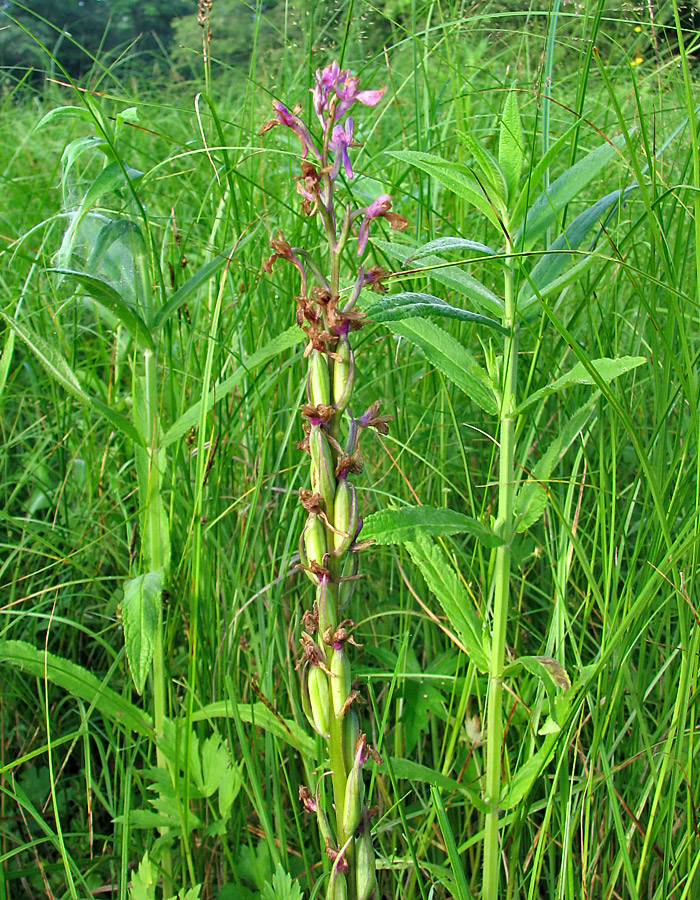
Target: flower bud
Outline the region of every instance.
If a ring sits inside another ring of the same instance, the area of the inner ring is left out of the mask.
[[[318,515],[311,513],[304,529],[304,546],[307,562],[307,564],[315,562],[322,566],[324,557],[326,553],[326,530]]]
[[[327,511],[333,502],[336,486],[334,471],[334,466],[330,449],[320,426],[316,425],[311,427],[309,435],[309,447],[311,458],[311,485],[314,492],[322,495]]]
[[[356,841],[356,876],[357,900],[369,900],[376,886],[376,869],[375,856],[370,831],[369,817],[365,809],[363,813],[363,829]]]
[[[321,405],[329,406],[331,402],[330,378],[327,359],[326,355],[315,349],[311,354],[309,359],[308,380],[308,391],[310,403],[317,407]]]
[[[346,477],[340,477],[337,484],[334,503],[333,524],[338,533],[333,533],[334,551],[336,556],[340,556],[347,551],[354,539],[358,522],[358,506],[355,486],[348,482]]]
[[[355,711],[350,708],[345,717],[343,723],[343,754],[346,771],[350,772],[353,766],[359,733],[359,720]]]
[[[346,334],[340,336],[335,352],[340,358],[335,360],[333,366],[333,405],[338,412],[342,413],[348,406],[354,386],[356,373],[354,354]]]
[[[312,724],[315,729],[321,736],[328,738],[330,733],[329,720],[329,679],[326,673],[317,666],[310,666],[307,677],[309,707],[311,712]]]
[[[333,677],[331,679],[331,690],[333,702],[333,711],[336,717],[341,715],[346,701],[351,689],[351,675],[350,664],[343,648],[333,651],[330,667]]]

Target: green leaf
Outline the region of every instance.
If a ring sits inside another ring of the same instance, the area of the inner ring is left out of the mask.
[[[477,180],[481,182],[485,179],[493,202],[497,203],[501,210],[505,211],[507,198],[507,188],[503,173],[498,163],[492,154],[471,134],[467,132],[457,131],[458,136],[471,152],[475,161],[483,173]]]
[[[406,546],[413,561],[421,572],[429,589],[435,595],[452,626],[457,632],[463,644],[463,648],[480,671],[485,673],[488,669],[488,656],[485,648],[482,625],[473,607],[472,602],[453,567],[443,550],[429,538],[418,534],[415,541],[406,542]]]
[[[414,541],[421,535],[438,537],[461,533],[471,534],[479,540],[489,549],[499,545],[503,542],[490,528],[477,520],[451,509],[422,506],[379,510],[365,519],[362,531],[362,540],[369,539],[380,545]]]
[[[499,297],[492,291],[475,278],[461,269],[462,262],[451,263],[437,256],[432,255],[421,258],[421,267],[415,274],[421,274],[463,295],[489,315],[501,319],[504,313],[504,306]],[[413,247],[399,241],[389,242],[372,238],[373,245],[389,256],[400,261],[404,265]]]
[[[262,365],[291,347],[305,339],[305,333],[297,326],[293,326],[286,331],[278,335],[262,348],[256,351],[240,363],[236,371],[217,385],[209,393],[204,401],[200,400],[194,404],[167,430],[162,439],[161,446],[165,448],[180,438],[192,428],[197,426],[200,420],[202,403],[204,402],[207,411],[223,399],[258,366]]]
[[[261,894],[261,900],[302,900],[303,896],[301,889],[298,882],[292,880],[291,876],[287,873],[280,863],[277,863],[271,884],[266,882]]]
[[[626,356],[614,359],[608,358],[602,358],[591,360],[585,364],[581,362],[577,363],[570,371],[543,388],[530,395],[519,406],[516,414],[520,414],[546,397],[575,384],[586,384],[590,385],[599,384],[599,380],[606,383],[646,363],[646,358]]]
[[[573,256],[572,252],[578,249],[588,233],[606,214],[611,207],[626,196],[635,186],[623,190],[615,190],[599,200],[579,215],[563,233],[558,236],[529,274],[527,282],[523,284],[519,292],[517,303],[519,311],[523,312],[540,297],[547,296],[553,292],[552,285],[559,281],[559,277]],[[556,290],[561,290],[563,286],[558,286]]]
[[[92,298],[115,316],[123,325],[141,348],[154,349],[152,337],[144,321],[125,301],[119,293],[112,285],[93,275],[70,269],[56,267],[46,269],[47,272],[53,272],[78,282]]]
[[[509,198],[514,197],[517,191],[524,159],[524,142],[516,90],[512,89],[507,96],[503,111],[499,136],[499,164],[504,176],[507,187],[507,194]]]
[[[145,713],[99,680],[91,673],[73,662],[38,649],[26,642],[13,640],[0,640],[0,663],[12,665],[34,677],[46,679],[64,689],[69,693],[86,701],[93,706],[105,717],[128,730],[149,738],[153,738],[153,727],[150,717]]]
[[[103,416],[112,426],[139,446],[143,446],[143,441],[138,431],[128,419],[100,400],[89,395],[82,387],[76,375],[61,354],[59,350],[39,336],[25,325],[10,317],[0,310],[0,315],[12,330],[23,340],[36,356],[49,375],[71,395]]]
[[[416,318],[408,321],[392,322],[389,326],[394,333],[404,337],[422,351],[429,363],[437,368],[441,373],[475,401],[487,414],[494,415],[498,414],[498,402],[489,375],[479,364],[471,353],[457,340],[430,321],[420,318]]]
[[[264,729],[289,744],[306,757],[316,759],[317,751],[315,741],[295,721],[277,716],[261,702],[251,704],[237,704],[237,712],[242,722],[253,724]],[[193,713],[192,721],[204,721],[217,718],[234,718],[229,701],[219,701],[207,705]]]
[[[159,875],[150,862],[148,851],[146,850],[136,872],[132,873],[131,884],[129,895],[130,900],[155,900],[156,886]]]
[[[473,177],[456,164],[436,155],[414,151],[393,151],[388,154],[427,173],[453,193],[465,200],[477,209],[501,231],[501,224],[498,214],[490,202],[483,189]]]
[[[403,260],[405,266],[433,253],[441,253],[453,250],[458,250],[472,254],[476,254],[477,258],[484,256],[497,256],[497,252],[483,243],[463,238],[447,236],[430,241],[422,245]]]
[[[383,323],[403,320],[407,318],[431,316],[450,318],[477,323],[494,329],[505,334],[509,333],[499,322],[483,315],[452,306],[444,300],[429,294],[413,292],[401,292],[383,298],[364,309],[372,322]]]
[[[137,693],[142,694],[147,676],[150,671],[159,619],[159,610],[162,602],[163,580],[163,571],[159,570],[140,575],[128,580],[124,584],[124,595],[121,607],[127,657]]]
[[[536,199],[528,211],[523,228],[519,230],[514,240],[515,247],[524,239],[524,247],[530,247],[540,239],[548,229],[559,222],[567,204],[602,171],[619,152],[618,148],[623,140],[622,136],[614,140],[606,143],[586,155],[561,175],[544,191]]]
[[[541,682],[546,692],[550,705],[550,713],[555,722],[557,718],[556,713],[556,699],[558,691],[565,692],[571,688],[571,682],[565,669],[557,660],[546,656],[520,656],[504,668],[504,677],[511,677],[523,669],[538,678]]]
[[[201,285],[205,283],[229,263],[235,248],[234,246],[228,252],[217,256],[201,267],[183,284],[173,293],[165,304],[156,312],[153,322],[153,330],[157,331],[192,295]]]
[[[450,865],[453,881],[452,897],[456,900],[472,900],[472,896],[469,890],[464,872],[464,866],[460,858],[455,837],[438,789],[431,786],[432,807],[436,812],[438,822],[445,844]]]
[[[69,105],[67,106],[60,106],[53,109],[46,113],[36,126],[37,131],[53,121],[65,119],[79,119],[94,125],[94,117],[87,108]]]
[[[570,417],[560,433],[551,441],[544,454],[536,464],[530,477],[520,487],[516,496],[515,507],[516,527],[518,532],[523,532],[537,522],[543,513],[549,500],[549,496],[546,486],[551,477],[552,472],[585,425],[592,412],[598,396],[598,391]]]

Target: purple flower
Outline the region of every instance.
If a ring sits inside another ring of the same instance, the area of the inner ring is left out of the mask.
[[[275,99],[272,105],[275,113],[275,117],[267,121],[260,130],[259,134],[263,134],[272,128],[279,124],[289,127],[297,136],[300,140],[302,145],[302,157],[306,158],[310,149],[318,159],[321,159],[321,155],[315,144],[307,126],[295,113],[290,111],[285,105]]]
[[[364,105],[372,107],[377,105],[386,91],[386,87],[378,90],[367,90],[358,92],[359,80],[358,76],[348,76],[342,82],[338,82],[334,90],[341,101],[336,109],[336,118],[339,118],[357,101]]]
[[[353,172],[347,149],[352,146],[358,146],[353,140],[354,123],[352,117],[348,117],[345,122],[344,128],[342,125],[336,125],[333,130],[329,147],[335,154],[334,164],[331,177],[336,178],[340,169],[341,163],[343,164],[347,177],[352,178]]]
[[[316,76],[316,83],[312,91],[314,108],[321,123],[323,125],[323,114],[328,108],[330,94],[336,87],[339,82],[344,80],[350,73],[346,70],[340,70],[338,62],[334,60],[333,63],[327,66],[322,71],[317,69]]]

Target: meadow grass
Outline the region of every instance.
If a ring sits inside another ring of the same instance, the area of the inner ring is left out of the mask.
[[[299,342],[251,369],[242,364],[293,325],[296,288],[292,272],[260,273],[270,238],[280,227],[290,242],[312,248],[320,242],[315,222],[301,217],[294,188],[299,146],[281,134],[258,138],[274,97],[309,108],[312,72],[338,55],[369,84],[390,86],[377,116],[364,116],[358,178],[348,186],[360,206],[386,190],[418,243],[453,235],[500,245],[502,236],[438,183],[389,152],[425,150],[462,163],[472,158],[455,133],[468,129],[491,148],[508,89],[516,83],[530,168],[561,138],[548,170],[549,182],[605,139],[619,137],[620,152],[566,212],[566,222],[597,197],[638,182],[597,239],[595,264],[559,294],[547,298],[519,335],[520,380],[531,395],[583,360],[642,355],[647,362],[601,389],[582,430],[546,482],[546,514],[514,541],[507,654],[552,656],[567,669],[576,691],[545,765],[535,757],[550,704],[539,679],[526,673],[505,682],[503,779],[530,765],[532,783],[500,822],[503,898],[688,898],[700,893],[697,544],[698,526],[698,210],[700,182],[694,61],[662,34],[675,29],[673,5],[657,10],[656,25],[601,3],[579,10],[560,4],[517,12],[497,5],[415,4],[390,26],[386,49],[372,47],[362,4],[339,4],[333,30],[318,11],[303,46],[289,46],[230,78],[217,63],[214,33],[212,75],[153,93],[111,69],[96,68],[90,95],[54,83],[3,98],[0,285],[3,311],[58,348],[88,394],[131,416],[133,347],[94,303],[52,272],[69,222],[106,161],[95,149],[80,155],[62,186],[62,152],[71,141],[95,133],[94,121],[67,118],[35,126],[51,108],[71,104],[96,111],[114,128],[123,111],[114,146],[117,160],[144,173],[131,191],[126,183],[98,198],[75,242],[70,268],[86,266],[100,223],[130,217],[148,236],[148,266],[164,299],[210,260],[231,256],[166,322],[157,342],[158,402],[164,431],[216,385],[240,371],[236,387],[199,412],[169,446],[162,485],[173,553],[163,623],[166,715],[179,723],[167,743],[168,776],[158,769],[146,715],[151,712],[151,685],[137,698],[126,659],[120,606],[125,580],[139,568],[139,498],[133,446],[109,422],[65,391],[7,327],[0,367],[2,441],[0,555],[2,635],[1,897],[154,897],[158,866],[137,868],[171,834],[171,892],[201,898],[324,896],[322,852],[315,825],[295,798],[322,759],[322,741],[309,735],[296,674],[299,622],[313,589],[295,567],[303,518],[295,494],[306,478],[298,450],[304,370]],[[370,779],[380,898],[483,897],[482,882],[485,679],[470,660],[408,551],[395,544],[369,549],[349,613],[362,646],[355,658],[373,741],[385,761]],[[488,524],[496,515],[498,464],[496,423],[407,341],[377,323],[363,329],[356,348],[358,409],[381,397],[394,418],[389,435],[366,441],[360,500],[365,513],[407,503],[455,509]],[[520,422],[516,466],[525,477],[592,393],[589,385],[574,385],[539,401]],[[484,622],[490,617],[494,553],[468,534],[443,537],[442,550],[460,575],[465,597]],[[440,322],[483,363],[493,355],[494,337],[470,324]],[[427,290],[458,305],[461,299],[426,273],[390,280],[390,290]],[[108,277],[120,286],[133,280],[134,259],[115,246]],[[498,271],[480,260],[468,269],[499,292]],[[397,268],[377,245],[375,261]]]

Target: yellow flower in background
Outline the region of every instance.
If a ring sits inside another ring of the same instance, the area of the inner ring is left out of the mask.
[[[630,64],[632,67],[641,65],[644,61],[644,58],[640,56],[636,56],[631,62]]]

